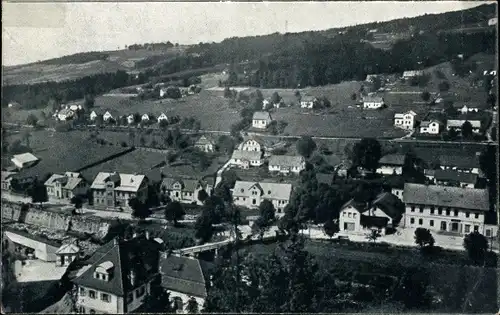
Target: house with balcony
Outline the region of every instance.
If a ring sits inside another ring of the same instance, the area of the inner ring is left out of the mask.
[[[291,184],[279,183],[260,182],[240,181],[236,181],[234,188],[231,190],[234,204],[248,208],[258,208],[260,204],[263,200],[267,200],[271,201],[278,213],[282,213],[284,208],[289,202],[291,196],[292,188]]]
[[[464,235],[476,231],[483,234],[485,233],[485,213],[490,210],[489,197],[487,189],[480,189],[442,186],[438,185],[426,185],[422,184],[406,183],[404,190],[405,216],[405,227],[416,228],[420,227],[439,232],[447,232],[459,235]]]
[[[213,186],[202,180],[192,179],[184,179],[169,177],[164,177],[160,185],[160,190],[169,196],[171,200],[178,201],[181,203],[203,205],[203,201],[198,199],[199,192],[203,190],[209,195],[212,193]]]
[[[95,178],[90,187],[92,194],[94,207],[109,210],[124,209],[130,211],[129,200],[136,197],[140,202],[145,202],[148,194],[148,180],[145,175],[133,174],[99,172]]]
[[[47,190],[47,194],[50,198],[71,200],[72,197],[79,195],[86,195],[89,186],[86,180],[82,177],[80,173],[67,172],[63,175],[57,174],[53,174],[44,184]]]
[[[305,169],[305,161],[304,157],[300,156],[278,155],[274,155],[269,158],[268,167],[269,172],[277,172],[286,174],[291,173],[298,174]]]

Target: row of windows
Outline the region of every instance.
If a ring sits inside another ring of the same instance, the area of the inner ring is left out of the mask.
[[[446,216],[450,216],[451,215],[451,211],[453,211],[453,216],[458,216],[459,212],[457,209],[453,210],[451,208],[447,208],[444,210]],[[437,207],[437,214],[439,215],[443,215],[443,207]],[[436,210],[435,206],[431,206],[430,209],[430,214],[435,214]],[[419,207],[419,212],[423,214],[424,209],[424,205]],[[466,218],[470,218],[471,214],[470,212],[465,212],[465,213]],[[479,217],[479,213],[475,213],[474,216],[477,220]],[[411,206],[411,212],[415,212],[415,206]]]
[[[100,296],[100,300],[105,302],[109,303],[111,302],[111,298],[109,294],[105,293],[101,293]],[[88,294],[89,298],[93,299],[97,299],[98,293],[94,290],[89,289],[88,292]],[[86,293],[85,288],[81,287],[79,292],[80,296],[86,296]]]
[[[353,212],[343,212],[343,216],[345,217],[347,213],[347,217],[350,218],[355,218],[357,217],[357,213]]]
[[[79,313],[84,314],[86,313],[86,310],[84,306],[80,306],[79,309]],[[89,314],[96,314],[96,311],[95,310],[90,308],[89,310]]]
[[[470,233],[471,231],[471,225],[467,224],[464,224],[464,233]],[[446,230],[447,222],[445,221],[441,221],[441,230]],[[419,220],[418,218],[418,225],[422,225],[424,224],[424,220],[420,218]],[[429,220],[429,226],[434,227],[434,220]],[[410,224],[415,224],[415,218],[410,218]],[[479,230],[479,226],[478,225],[474,225],[474,231],[478,231]],[[458,229],[458,223],[455,224],[457,224],[456,226]],[[491,231],[490,230],[486,231],[491,233]]]

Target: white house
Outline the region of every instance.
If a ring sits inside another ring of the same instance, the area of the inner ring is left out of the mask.
[[[103,120],[105,121],[109,121],[110,119],[114,119],[114,118],[110,111],[106,111],[103,116]]]
[[[423,134],[429,134],[436,135],[440,133],[441,131],[442,124],[440,121],[436,120],[425,120],[427,121],[422,121],[420,127],[420,133]]]
[[[291,172],[297,174],[301,172],[301,171],[305,169],[305,161],[304,157],[300,156],[276,155],[274,155],[269,158],[268,166],[269,172],[278,172],[287,174]]]
[[[141,121],[149,121],[149,119],[150,119],[148,114],[143,114],[141,117]]]
[[[159,275],[157,266],[159,259],[159,244],[147,237],[137,237],[127,240],[114,239],[97,249],[90,260],[91,264],[84,267],[83,272],[73,280],[77,290],[76,306],[79,313],[96,314],[119,314],[135,312],[144,302],[145,297],[150,294],[153,281],[157,279]]]
[[[278,213],[281,213],[284,208],[288,203],[290,199],[292,188],[291,184],[279,183],[258,182],[242,181],[236,181],[235,185],[232,191],[233,202],[237,205],[249,208],[258,208],[260,204],[263,200],[267,200],[271,201]]]
[[[160,92],[159,96],[160,94],[160,98],[164,98],[167,94],[167,90],[165,88],[161,88],[159,94]]]
[[[30,153],[25,153],[21,154],[13,155],[13,157],[11,160],[18,169],[27,168],[36,164],[39,160],[37,157]]]
[[[268,112],[258,111],[253,114],[252,125],[252,127],[260,129],[266,129],[271,122],[272,122],[272,118]]]
[[[368,74],[366,77],[365,81],[371,83],[373,83],[379,76],[375,74]]]
[[[310,109],[314,108],[315,105],[317,101],[317,98],[311,96],[307,96],[302,97],[300,102],[301,108],[306,108]]]
[[[363,99],[363,108],[368,109],[376,109],[381,108],[385,105],[384,100],[382,97],[376,96],[364,96]]]
[[[465,114],[475,112],[477,113],[479,110],[479,108],[474,106],[470,106],[464,105],[464,106],[457,109],[458,112],[462,114]]]
[[[145,175],[117,173],[99,172],[92,183],[90,187],[92,194],[94,203],[93,207],[114,210],[120,208],[130,210],[129,204],[128,203],[130,199],[135,198],[142,202],[145,202],[148,194],[148,180]]]
[[[235,150],[234,149],[232,156],[230,160],[230,164],[236,166],[246,169],[250,167],[250,166],[254,166],[257,167],[262,165],[264,161],[263,162],[262,156],[262,152],[258,151]]]
[[[68,244],[63,244],[55,253],[57,257],[56,264],[56,265],[61,266],[69,266],[69,264],[77,259],[82,258],[83,253],[78,245],[73,243],[66,243]]]
[[[63,121],[69,120],[73,118],[75,116],[75,112],[73,110],[69,109],[63,109],[57,113],[57,116],[58,120]]]
[[[269,99],[264,99],[262,102],[262,109],[264,110],[268,109],[267,108],[270,104],[271,103]]]
[[[134,116],[135,115],[131,114],[126,117],[128,125],[129,124],[133,124],[135,120],[134,117]]]
[[[460,172],[455,170],[445,170],[439,169],[435,170],[425,169],[424,174],[428,180],[438,185],[444,186],[448,186],[466,188],[474,188],[476,184],[478,179],[478,175],[473,173]]]
[[[244,141],[238,146],[238,150],[249,151],[254,151],[259,152],[263,151],[263,147],[259,142],[258,140],[251,138],[253,139],[248,139]]]
[[[360,203],[353,200],[346,203],[341,209],[339,216],[339,228],[341,232],[356,234],[364,234],[373,229],[378,229],[383,236],[388,229],[393,229],[398,225],[404,214],[404,205],[399,198],[388,192],[385,192],[378,195],[372,203]]]
[[[103,113],[99,110],[97,109],[94,110],[93,109],[89,116],[90,120],[93,121],[97,118],[98,114],[99,115]]]
[[[404,71],[402,76],[405,80],[406,79],[414,77],[422,76],[424,73],[423,71],[419,70],[412,70],[408,71]]]
[[[414,128],[417,114],[411,110],[405,113],[396,113],[394,117],[394,126],[400,128],[408,130],[412,130]]]
[[[86,195],[88,188],[88,183],[83,179],[79,173],[67,172],[63,175],[57,174],[53,174],[44,184],[47,190],[47,195],[52,198],[59,199],[65,199],[69,201],[73,197],[79,195]]]
[[[481,125],[481,120],[479,119],[473,119],[469,120],[463,119],[448,119],[447,121],[447,125],[446,127],[448,131],[452,129],[460,132],[464,123],[467,121],[471,124],[473,133],[480,133]]]
[[[56,252],[60,245],[60,243],[41,237],[37,235],[28,233],[24,231],[19,231],[12,229],[5,229],[5,227],[3,232],[7,240],[13,244],[12,248],[13,248],[15,252],[19,252],[27,256],[31,256],[35,259],[39,259],[48,262],[55,262],[57,259]]]
[[[204,152],[213,152],[215,147],[215,143],[212,139],[208,139],[205,135],[203,135],[194,143],[194,147],[195,147]]]
[[[405,155],[399,154],[387,154],[382,157],[379,161],[379,166],[376,171],[376,173],[384,175],[401,175],[405,159]]]
[[[433,231],[444,231],[462,235],[477,231],[484,234],[484,228],[485,212],[490,210],[488,190],[484,189],[475,189],[434,185],[424,185],[420,184],[406,183],[404,190],[404,201],[406,205],[405,216],[405,226],[414,228],[421,227],[429,229]]]
[[[212,185],[210,185],[204,181],[195,179],[178,179],[170,177],[165,177],[162,181],[160,185],[160,190],[165,192],[172,200],[187,204],[192,204],[203,205],[203,200],[199,200],[198,196],[199,192],[203,190],[209,195],[212,193]]]
[[[159,115],[157,119],[158,123],[159,123],[163,120],[167,121],[168,123],[168,117],[163,113],[160,114],[162,115]]]

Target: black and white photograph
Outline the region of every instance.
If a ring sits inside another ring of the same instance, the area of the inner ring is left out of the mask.
[[[98,314],[153,313],[166,314],[231,313],[500,314],[498,143],[498,4],[494,1],[308,1],[233,2],[159,1],[2,1],[1,186],[1,314]]]

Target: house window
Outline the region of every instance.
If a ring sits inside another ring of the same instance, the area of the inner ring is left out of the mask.
[[[466,218],[469,218],[470,216],[470,212],[466,212]]]
[[[101,293],[101,299],[102,301],[110,303],[109,302],[111,301],[110,296],[110,295],[105,293]]]
[[[434,214],[435,212],[435,211],[434,207],[431,207],[430,210],[430,214]]]
[[[85,288],[81,287],[80,286],[79,291],[80,296],[85,296],[86,295]]]
[[[89,290],[89,297],[93,299],[96,299],[96,291],[92,290]]]
[[[79,309],[79,313],[80,313],[84,314],[85,312],[85,307],[84,306],[80,306]]]
[[[434,220],[430,220],[429,223],[431,227],[434,226]]]
[[[446,211],[446,215],[449,216],[450,215],[450,211],[448,208]]]
[[[415,210],[415,206],[411,206],[411,212],[414,212]]]
[[[352,215],[349,211],[348,216],[350,219],[352,216]]]
[[[439,209],[438,207],[438,214],[441,215],[442,215],[442,209]]]
[[[414,224],[415,223],[415,219],[414,218],[410,218],[410,224]]]
[[[142,297],[145,293],[145,287],[144,286],[140,287],[140,288],[136,290],[136,298],[138,298]]]
[[[458,216],[458,210],[454,210],[454,216]]]
[[[422,206],[419,207],[419,212],[422,213],[423,213],[424,207]]]
[[[353,218],[356,218],[356,213],[353,213]]]
[[[133,301],[133,292],[129,292],[127,295],[127,303],[129,303]]]
[[[423,223],[423,219],[419,219],[419,225],[422,225]]]
[[[474,232],[478,232],[479,228],[479,226],[475,225],[474,226]]]
[[[477,213],[475,213],[475,218],[478,219],[479,218],[479,214]]]
[[[466,233],[470,233],[470,225],[465,225],[464,228],[464,232]]]
[[[491,229],[486,229],[485,234],[486,232],[486,237],[491,237],[492,236],[492,232]]]

